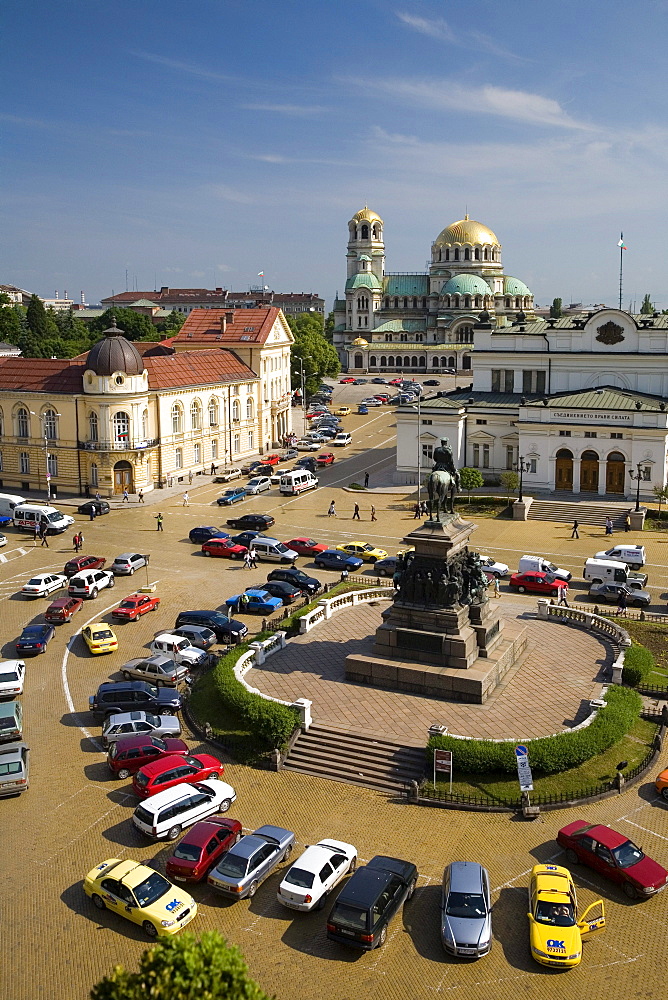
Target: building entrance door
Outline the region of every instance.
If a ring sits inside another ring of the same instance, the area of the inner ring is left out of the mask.
[[[555,489],[558,491],[572,491],[573,487],[573,456],[569,449],[560,449],[557,453],[556,459],[555,482]]]
[[[625,491],[625,460],[623,455],[618,452],[613,452],[608,456],[606,466],[606,492],[614,494],[623,494]]]
[[[599,473],[598,454],[593,451],[585,451],[581,457],[580,474],[580,491],[598,493]]]
[[[114,467],[114,494],[122,494],[127,489],[129,493],[133,493],[133,469],[129,462],[125,461],[119,461]]]

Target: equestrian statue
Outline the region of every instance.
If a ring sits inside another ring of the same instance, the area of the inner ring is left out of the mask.
[[[455,465],[452,449],[447,438],[441,440],[441,444],[435,449],[433,454],[434,464],[431,472],[427,478],[430,517],[440,523],[440,511],[453,514],[455,498],[460,488],[460,477]]]

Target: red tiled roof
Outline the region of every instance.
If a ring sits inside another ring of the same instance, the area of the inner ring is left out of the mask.
[[[162,302],[190,304],[194,301],[216,303],[224,306],[227,301],[242,302],[248,301],[255,302],[310,302],[323,301],[316,293],[284,293],[260,290],[241,292],[234,292],[224,289],[183,288],[179,289],[165,288],[158,291],[148,292],[131,291],[119,293],[101,300],[104,306],[125,306],[133,304],[143,299],[159,304]]]
[[[0,357],[0,391],[27,392],[44,392],[52,394],[70,394],[82,392],[82,376],[86,368],[84,356],[72,359],[56,359]]]
[[[169,340],[169,344],[180,345],[198,343],[208,343],[212,346],[226,344],[261,344],[265,343],[280,312],[279,308],[270,306],[251,309],[228,310],[224,309],[193,309],[177,335]],[[224,332],[222,326],[222,319],[226,319]]]

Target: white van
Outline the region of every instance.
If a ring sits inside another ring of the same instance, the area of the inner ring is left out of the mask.
[[[259,560],[273,561],[284,563],[294,563],[298,557],[298,553],[293,550],[288,548],[285,544],[274,538],[263,536],[256,536],[252,541],[250,545]]]
[[[24,503],[14,508],[13,515],[13,523],[20,530],[34,533],[35,526],[43,523],[47,523],[47,534],[51,535],[61,533],[74,523],[74,517],[66,515],[51,506],[28,503]]]
[[[281,494],[292,495],[299,494],[313,488],[318,488],[319,481],[310,470],[304,469],[287,472],[281,476],[279,490]]]
[[[339,432],[332,441],[331,443],[336,446],[346,446],[352,444],[352,435],[347,432]]]
[[[198,666],[208,659],[208,654],[204,651],[193,646],[188,638],[168,633],[159,633],[150,644],[150,648],[153,652],[162,653],[179,664],[191,667]]]
[[[531,572],[544,572],[567,582],[571,580],[572,575],[569,571],[560,568],[543,557],[531,555],[523,555],[519,561],[518,573]]]
[[[583,571],[583,576],[585,580],[594,583],[612,582],[625,584],[627,582],[629,574],[627,565],[623,562],[597,558],[590,558],[586,560]]]
[[[232,802],[236,801],[236,793],[233,787],[221,780],[207,779],[194,784],[179,784],[151,796],[137,806],[133,815],[133,825],[152,839],[166,839],[170,841],[177,839],[183,829],[215,813],[228,811]]]
[[[638,570],[645,564],[646,558],[645,548],[641,545],[635,545],[619,544],[608,550],[596,553],[594,558],[602,560],[612,560],[622,562],[629,565],[631,569]]]
[[[12,517],[13,515],[14,508],[28,502],[24,498],[17,495],[7,494],[2,493],[0,496],[0,516],[7,516]]]

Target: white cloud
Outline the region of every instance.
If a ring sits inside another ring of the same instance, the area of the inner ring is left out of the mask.
[[[211,70],[207,67],[172,59],[149,52],[138,50],[130,50],[130,54],[136,57],[155,64],[163,66],[169,69],[180,71],[205,79],[219,81],[234,81],[239,78]]]
[[[223,183],[208,185],[207,189],[211,195],[221,200],[241,204],[251,204],[255,203],[256,199],[245,193]]]
[[[463,31],[457,34],[453,31],[443,18],[427,18],[418,16],[405,12],[396,11],[396,15],[399,20],[410,29],[439,41],[470,50],[482,50],[498,57],[521,62],[528,62],[533,60],[516,54],[500,45],[490,36],[478,31]]]
[[[305,117],[319,115],[327,109],[321,106],[313,106],[289,104],[269,104],[257,103],[255,104],[241,104],[243,109],[255,111],[263,111],[299,117]]]
[[[417,32],[433,38],[453,43],[456,43],[456,37],[454,33],[442,18],[434,18],[430,19],[399,11],[395,13],[400,21]]]

